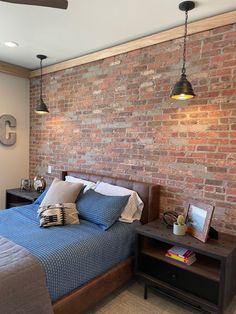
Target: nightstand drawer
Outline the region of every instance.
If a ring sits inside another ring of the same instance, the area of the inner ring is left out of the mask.
[[[139,258],[138,271],[145,273],[155,278],[178,288],[184,291],[186,291],[206,300],[216,304],[218,303],[219,291],[219,283],[190,272],[188,268],[192,266],[186,266],[186,270],[169,264],[165,262],[156,259],[149,256],[143,255],[141,254]]]

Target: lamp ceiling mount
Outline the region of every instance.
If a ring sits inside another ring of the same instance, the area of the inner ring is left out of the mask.
[[[195,8],[195,3],[192,1],[184,1],[179,4],[179,9],[182,11],[189,11]]]
[[[46,55],[38,54],[36,57],[41,60],[43,60],[47,58],[47,56]]]

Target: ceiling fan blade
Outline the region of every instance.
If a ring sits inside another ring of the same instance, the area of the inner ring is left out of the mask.
[[[20,4],[30,5],[43,6],[56,8],[63,9],[67,9],[68,5],[68,1],[66,0],[2,0],[0,1],[6,2]]]

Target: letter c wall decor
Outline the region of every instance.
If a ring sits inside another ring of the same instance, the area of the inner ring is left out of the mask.
[[[7,114],[0,116],[0,143],[6,146],[11,146],[15,144],[16,142],[16,133],[14,132],[9,132],[7,135],[7,126],[8,124],[10,128],[15,128],[16,126],[16,119],[11,115],[5,115]]]

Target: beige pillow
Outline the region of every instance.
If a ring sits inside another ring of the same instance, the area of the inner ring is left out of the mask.
[[[56,178],[55,178],[51,185],[40,206],[46,206],[63,203],[75,203],[75,201],[79,193],[83,186],[83,184],[79,183],[72,183],[60,180]]]

